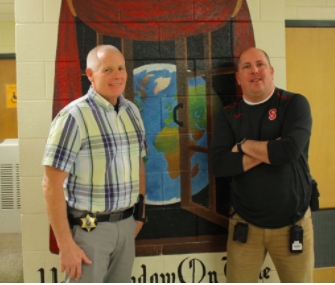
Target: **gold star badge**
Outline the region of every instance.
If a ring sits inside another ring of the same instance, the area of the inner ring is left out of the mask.
[[[88,213],[87,216],[85,218],[81,218],[82,223],[81,228],[82,228],[87,231],[89,232],[95,228],[96,228],[96,223],[95,225],[96,219],[95,217],[91,217]]]

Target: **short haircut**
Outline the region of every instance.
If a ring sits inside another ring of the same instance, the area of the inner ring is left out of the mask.
[[[249,48],[247,49],[242,52],[238,58],[237,63],[237,71],[239,70],[240,64],[240,60],[243,53],[249,49],[251,48]],[[270,59],[268,55],[264,50],[256,48],[257,49],[263,52],[267,59],[271,67],[271,64]]]
[[[98,68],[100,63],[100,59],[98,57],[98,52],[104,51],[102,52],[109,51],[117,51],[121,54],[122,54],[119,50],[119,49],[114,46],[110,45],[99,45],[94,48],[88,53],[87,58],[86,65],[87,63],[87,68],[89,68],[93,71],[95,72]]]

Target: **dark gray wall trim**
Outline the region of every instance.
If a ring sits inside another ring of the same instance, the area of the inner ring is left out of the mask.
[[[10,54],[0,54],[0,59],[16,59],[16,54],[14,53]]]
[[[285,20],[285,26],[288,27],[309,27],[322,28],[320,27],[329,28],[334,28],[335,26],[335,21],[331,20]]]

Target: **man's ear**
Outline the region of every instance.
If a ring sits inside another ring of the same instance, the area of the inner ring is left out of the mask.
[[[237,72],[236,71],[235,75],[238,85],[242,85],[240,83],[239,77],[239,73]]]
[[[274,79],[274,69],[271,65],[271,71],[272,79]]]
[[[93,81],[93,72],[91,68],[86,68],[86,74],[90,82],[93,83],[94,79]]]

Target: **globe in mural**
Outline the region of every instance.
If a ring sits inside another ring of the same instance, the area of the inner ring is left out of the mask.
[[[136,68],[134,71],[134,100],[140,111],[142,116],[146,131],[149,150],[149,155],[145,158],[146,176],[146,203],[156,205],[170,204],[180,202],[181,193],[180,178],[180,159],[179,136],[179,126],[173,117],[173,109],[178,105],[176,77],[176,66],[172,64],[151,64]],[[207,147],[207,135],[205,81],[200,77],[196,78],[192,78],[188,80],[189,120],[190,132],[189,137],[191,145]],[[192,191],[192,195],[197,194],[208,185],[208,161],[207,154],[196,152],[190,150],[191,161]],[[178,109],[179,113],[184,109]]]

